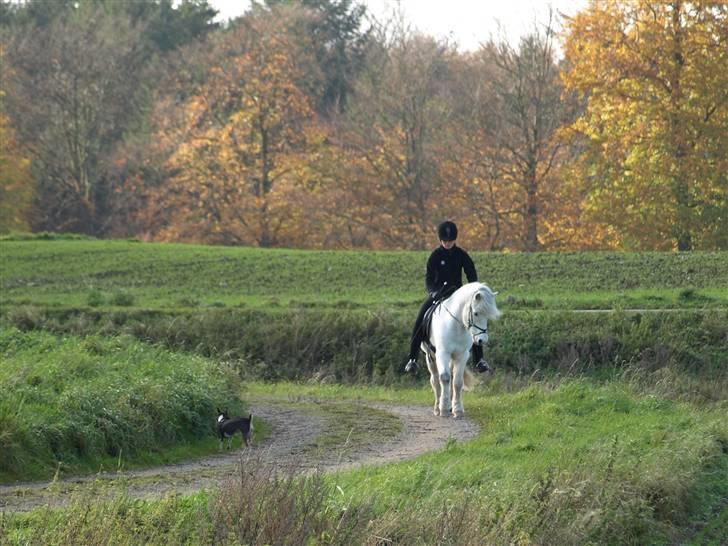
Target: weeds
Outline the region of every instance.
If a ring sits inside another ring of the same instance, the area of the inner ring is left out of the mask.
[[[358,542],[366,533],[366,528],[374,513],[365,505],[353,506],[341,497],[337,489],[319,473],[305,474],[294,468],[278,469],[262,460],[247,458],[242,459],[236,476],[227,481],[211,499],[210,512],[214,543],[223,543],[230,540],[240,544],[337,544],[346,545]]]

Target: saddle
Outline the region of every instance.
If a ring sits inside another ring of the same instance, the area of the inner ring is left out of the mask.
[[[438,308],[442,301],[441,299],[434,301],[423,317],[421,338],[423,343],[425,343],[428,348],[432,353],[436,352],[435,346],[431,343],[430,338],[432,318],[435,311]]]
[[[438,293],[432,304],[425,314],[423,318],[421,329],[421,337],[422,341],[433,354],[436,352],[436,347],[431,343],[430,338],[432,318],[434,313],[441,304],[456,291],[458,287],[454,286],[443,286]]]

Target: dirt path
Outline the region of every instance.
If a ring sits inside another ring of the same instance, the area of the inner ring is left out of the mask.
[[[403,460],[443,447],[451,438],[459,442],[468,440],[478,433],[479,427],[471,420],[434,417],[429,407],[373,403],[348,403],[347,410],[361,415],[362,424],[371,434],[366,433],[352,440],[352,433],[335,436],[343,439],[321,446],[320,440],[339,426],[341,421],[335,412],[326,411],[312,403],[291,405],[283,402],[265,401],[253,406],[256,417],[265,421],[272,429],[269,438],[250,447],[250,455],[286,468],[317,469],[328,472]],[[120,484],[133,498],[153,498],[173,493],[185,494],[216,486],[231,475],[240,460],[240,450],[233,450],[187,463],[168,465],[143,470],[103,473],[86,477],[68,478],[53,482],[35,482],[0,486],[0,511],[11,512],[27,511],[40,506],[60,506],[82,495],[92,498],[108,483]],[[380,428],[395,431],[381,435]]]

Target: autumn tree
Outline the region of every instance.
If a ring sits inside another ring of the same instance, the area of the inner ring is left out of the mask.
[[[10,69],[3,81],[7,94],[7,110],[18,139],[32,160],[39,214],[33,227],[40,229],[97,233],[103,229],[106,220],[105,207],[108,189],[104,162],[136,117],[140,87],[134,77],[144,59],[138,30],[124,16],[111,16],[86,4],[84,8],[76,9],[54,19],[42,27],[24,27],[8,40],[7,61]]]
[[[689,250],[695,248],[728,248],[728,53],[728,7],[724,2],[706,1],[592,0],[587,9],[568,20],[565,51],[569,67],[564,76],[565,83],[589,101],[586,111],[571,128],[586,149],[578,166],[579,176],[588,190],[588,210],[593,219],[611,224],[626,247]]]
[[[265,4],[270,7],[287,6],[300,6],[297,32],[290,35],[295,41],[294,45],[310,48],[312,60],[316,62],[318,75],[321,79],[314,93],[316,112],[326,117],[330,112],[340,113],[344,112],[356,78],[362,68],[370,35],[370,31],[363,28],[366,14],[366,7],[355,0],[266,0]]]
[[[370,49],[365,69],[358,80],[347,114],[343,138],[347,151],[357,167],[343,183],[347,185],[348,191],[359,196],[357,207],[337,206],[336,211],[341,219],[354,229],[355,225],[367,225],[370,232],[368,245],[378,247],[423,248],[431,243],[433,225],[445,214],[439,205],[446,202],[445,196],[437,194],[441,184],[439,138],[447,124],[450,108],[447,98],[447,86],[449,63],[456,51],[450,45],[410,31],[405,25],[399,24],[377,36],[378,45]]]
[[[443,195],[447,195],[448,205],[458,212],[448,215],[464,220],[460,225],[461,238],[470,242],[469,247],[492,250],[520,246],[520,224],[514,221],[518,205],[518,188],[511,182],[507,183],[501,172],[503,163],[499,158],[492,109],[497,99],[490,84],[495,78],[497,69],[490,49],[482,48],[477,52],[463,55],[453,64],[451,81],[453,112],[452,122],[440,136],[448,141],[442,160],[443,180]]]
[[[4,93],[0,90],[0,233],[11,231],[25,231],[29,229],[29,213],[34,193],[32,181],[30,174],[30,162],[16,141],[13,128],[9,125],[9,120],[1,108]],[[0,50],[0,63],[2,60],[2,54]]]
[[[298,69],[291,54],[293,48],[288,44],[285,13],[266,14],[258,12],[242,19],[234,30],[220,37],[210,50],[209,63],[200,86],[177,106],[178,95],[166,98],[168,105],[157,105],[164,112],[177,109],[181,116],[177,123],[164,127],[158,138],[172,144],[173,151],[167,163],[171,178],[156,193],[153,230],[162,238],[234,244],[252,244],[260,246],[301,245],[306,237],[306,210],[301,209],[301,196],[310,178],[309,157],[322,142],[323,135],[317,128],[309,98],[296,85]]]
[[[542,28],[536,23],[533,32],[521,38],[517,49],[504,39],[489,44],[482,53],[491,58],[494,68],[491,79],[487,83],[489,100],[480,115],[481,126],[491,138],[492,165],[503,187],[502,191],[515,197],[510,216],[515,217],[520,225],[520,248],[530,251],[540,250],[544,244],[544,236],[554,237],[546,231],[544,224],[547,211],[556,209],[555,214],[559,213],[555,190],[558,183],[556,172],[559,165],[565,158],[563,144],[556,136],[559,129],[569,121],[573,107],[563,93],[555,57],[554,21],[550,19]]]

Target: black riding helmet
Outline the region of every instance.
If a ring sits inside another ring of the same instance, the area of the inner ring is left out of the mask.
[[[438,234],[439,240],[444,241],[453,241],[457,239],[458,232],[457,227],[455,223],[451,221],[443,221],[438,227]]]

